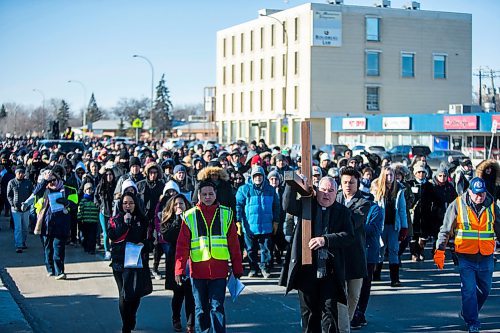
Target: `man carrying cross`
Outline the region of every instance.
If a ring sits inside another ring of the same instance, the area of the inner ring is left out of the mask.
[[[353,225],[351,213],[349,209],[335,201],[337,192],[337,185],[332,177],[324,177],[320,180],[318,188],[312,193],[311,207],[312,237],[307,244],[302,244],[302,202],[296,199],[297,192],[290,185],[286,186],[283,199],[284,208],[286,212],[299,217],[291,246],[291,250],[283,269],[280,284],[286,287],[286,293],[293,289],[298,289],[302,320],[302,332],[312,333],[321,332],[326,333],[338,331],[338,323],[337,302],[347,304],[344,285],[345,277],[345,261],[343,249],[351,243],[354,239]],[[313,251],[312,264],[304,265],[302,261],[302,245]]]

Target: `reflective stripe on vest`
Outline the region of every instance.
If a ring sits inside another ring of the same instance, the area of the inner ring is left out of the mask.
[[[479,253],[483,255],[490,255],[494,252],[495,246],[493,227],[495,220],[495,216],[494,203],[485,209],[478,218],[474,211],[465,203],[465,195],[457,198],[457,225],[455,241],[455,249],[457,253],[468,254],[475,254]]]
[[[229,260],[230,258],[227,240],[227,235],[232,219],[232,211],[227,207],[223,206],[219,206],[216,210],[209,229],[205,218],[198,207],[194,207],[183,213],[183,218],[191,233],[191,240],[190,257],[193,262],[207,261],[212,258],[220,260]],[[215,220],[219,217],[218,222]]]

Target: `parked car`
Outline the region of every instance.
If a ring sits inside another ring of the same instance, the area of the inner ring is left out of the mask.
[[[400,162],[409,165],[414,157],[414,156],[418,155],[422,155],[427,156],[432,152],[428,146],[418,145],[413,146],[411,145],[398,145],[389,150],[388,152],[392,162]]]
[[[433,171],[438,169],[440,164],[443,162],[447,163],[448,161],[449,156],[453,156],[452,157],[454,161],[459,160],[467,156],[462,153],[463,152],[452,150],[439,150],[431,153],[427,156],[427,163],[431,168]]]
[[[327,144],[322,146],[318,149],[329,154],[332,161],[333,160],[337,160],[339,156],[343,156],[345,151],[349,149],[347,145],[339,144]]]
[[[358,155],[359,155],[363,152],[366,152],[371,154],[375,154],[379,156],[382,159],[390,155],[386,152],[385,147],[381,146],[373,146],[361,145],[357,145],[352,148],[353,154],[353,156]]]
[[[82,142],[78,141],[66,140],[40,140],[38,150],[49,149],[55,146],[59,147],[60,150],[67,153],[68,152],[74,152],[78,149],[82,152],[86,150],[85,146]]]

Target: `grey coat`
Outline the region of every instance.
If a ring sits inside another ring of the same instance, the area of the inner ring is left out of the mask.
[[[26,178],[20,181],[15,178],[10,180],[7,186],[7,197],[9,202],[11,206],[14,210],[19,212],[28,210],[27,206],[23,211],[21,204],[29,198],[33,191],[33,186],[30,180]]]

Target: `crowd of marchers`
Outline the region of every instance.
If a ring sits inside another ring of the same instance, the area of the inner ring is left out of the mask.
[[[65,251],[67,246],[79,247],[97,260],[108,260],[117,285],[123,333],[135,330],[141,298],[152,292],[152,279],[164,280],[165,288],[172,291],[172,325],[175,332],[225,332],[226,320],[224,301],[228,276],[268,279],[281,267],[280,285],[298,291],[302,332],[347,332],[368,325],[366,318],[372,281],[379,281],[387,260],[391,287],[400,288],[401,257],[408,251],[414,262],[433,258],[439,268],[443,268],[447,250],[450,263],[459,267],[462,287],[462,306],[459,310],[469,332],[480,332],[479,312],[491,289],[496,238],[500,235],[500,220],[496,202],[500,195],[500,167],[497,160],[485,160],[474,167],[470,159],[444,162],[434,171],[427,165],[425,156],[416,156],[409,166],[368,153],[352,156],[350,149],[335,157],[319,150],[312,156],[311,201],[311,238],[307,244],[302,243],[302,207],[304,200],[284,179],[285,172],[295,172],[306,181],[301,171],[301,157],[292,158],[288,148],[270,147],[263,140],[247,143],[240,141],[224,146],[217,144],[196,145],[167,149],[163,141],[140,142],[136,144],[112,143],[104,144],[96,139],[87,139],[83,150],[65,151],[61,145],[40,149],[35,138],[3,140],[0,144],[0,211],[9,216],[14,233],[13,252],[23,256],[35,234],[44,246],[39,259],[44,262],[48,277],[66,280]],[[302,265],[302,247],[312,250],[312,264]],[[138,259],[131,266],[132,248],[139,248]],[[181,319],[182,304],[185,308],[185,324]],[[65,133],[65,138],[72,139],[71,133]]]

